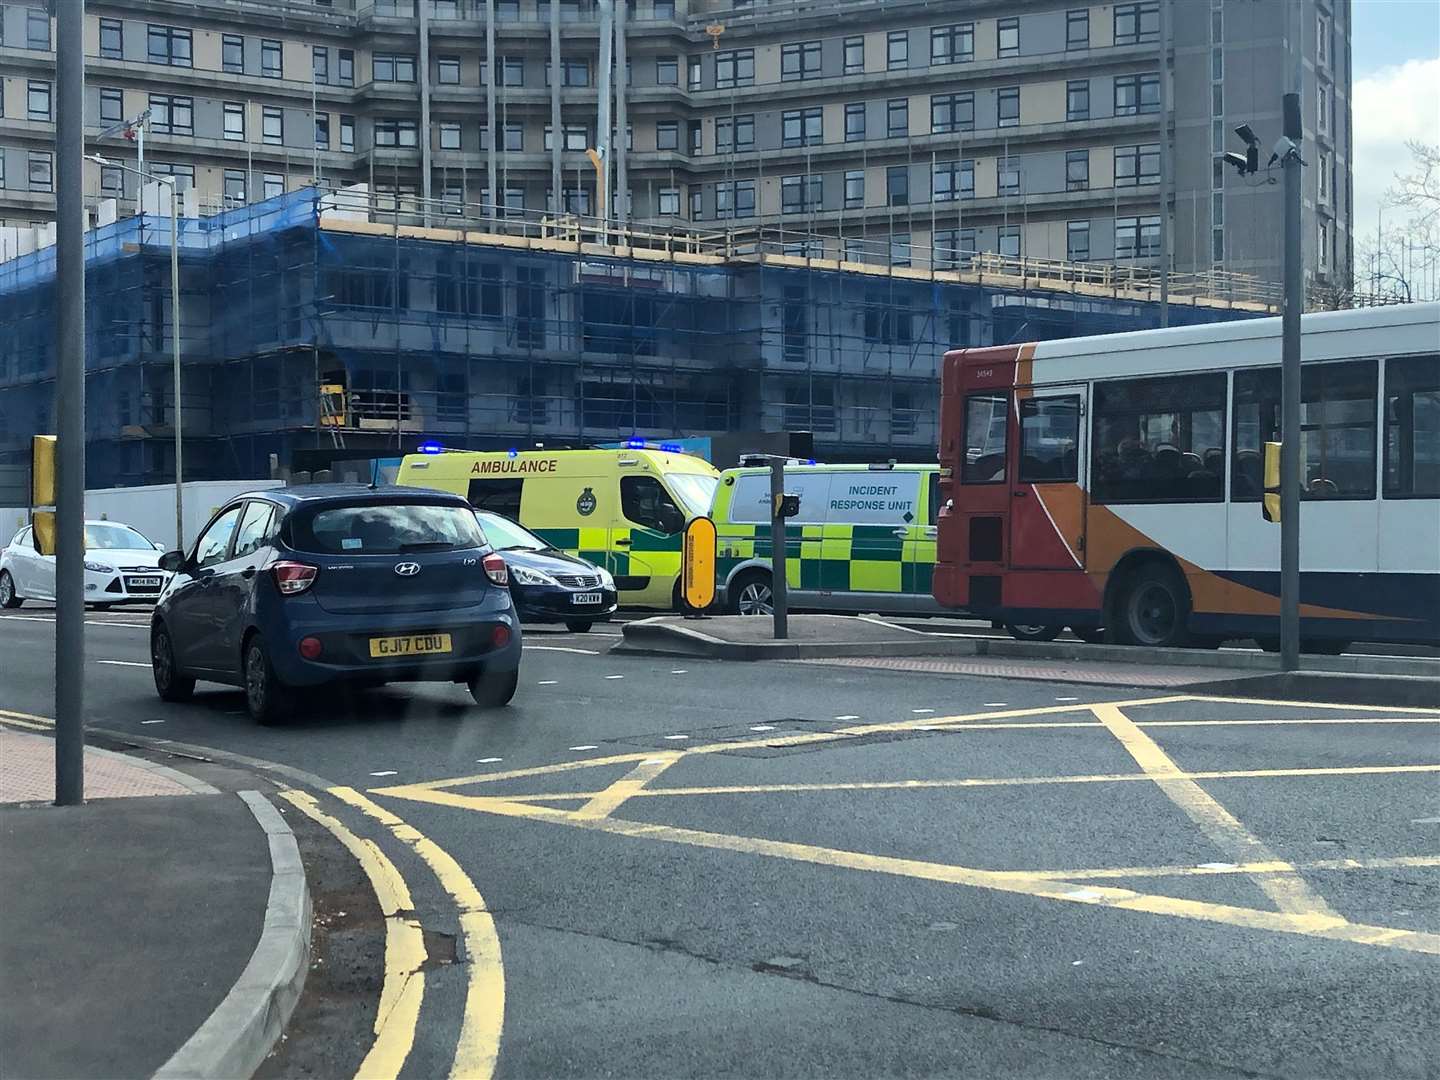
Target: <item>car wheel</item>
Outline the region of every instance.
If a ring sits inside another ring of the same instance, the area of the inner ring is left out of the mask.
[[[260,634],[255,634],[247,641],[244,664],[244,684],[247,712],[258,723],[268,725],[281,722],[294,710],[294,692],[280,681],[268,659],[268,653]]]
[[[769,616],[774,614],[773,593],[770,575],[762,572],[752,572],[741,576],[731,588],[729,605],[732,614]]]
[[[513,699],[518,686],[518,670],[504,672],[488,673],[481,671],[470,679],[468,685],[472,697],[477,705],[483,708],[497,708],[505,706]]]
[[[1014,639],[1021,641],[1046,642],[1054,640],[1064,627],[1057,625],[1035,624],[1019,624],[1011,623],[1006,625],[1007,630]]]
[[[589,632],[593,625],[593,621],[589,620],[567,620],[565,624],[568,630],[574,633],[581,634]]]
[[[1141,567],[1123,583],[1118,605],[1118,628],[1123,643],[1148,647],[1182,647],[1188,643],[1187,625],[1189,614],[1188,594],[1181,576],[1169,566],[1152,563]]]
[[[12,609],[21,607],[24,601],[16,592],[12,577],[8,571],[0,571],[0,608]]]
[[[1100,627],[1072,627],[1071,632],[1081,641],[1088,644],[1095,644],[1103,642],[1105,637],[1105,629]]]
[[[169,702],[180,702],[190,699],[195,688],[196,680],[182,674],[176,665],[172,640],[167,628],[162,623],[153,630],[151,644],[152,672],[157,694],[163,700]]]

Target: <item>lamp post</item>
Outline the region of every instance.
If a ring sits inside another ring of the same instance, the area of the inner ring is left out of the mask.
[[[175,549],[184,551],[183,486],[183,454],[182,429],[180,307],[178,244],[179,220],[179,199],[176,178],[172,175],[155,174],[108,159],[98,154],[91,154],[86,158],[103,166],[114,167],[136,174],[142,179],[168,185],[171,199],[171,227],[170,250],[172,342],[172,386],[174,421],[175,499]]]

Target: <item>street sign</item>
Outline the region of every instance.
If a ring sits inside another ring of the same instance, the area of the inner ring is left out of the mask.
[[[42,555],[54,555],[56,551],[55,517],[56,493],[56,459],[57,437],[52,435],[34,435],[32,439],[32,458],[30,498],[33,547]]]
[[[716,526],[710,517],[696,517],[689,522],[685,529],[683,539],[682,582],[682,597],[687,607],[695,612],[702,612],[710,607],[715,597],[716,555]]]

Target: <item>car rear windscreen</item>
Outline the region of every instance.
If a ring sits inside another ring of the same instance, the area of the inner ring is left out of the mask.
[[[485,539],[469,506],[385,503],[381,504],[322,508],[309,515],[299,515],[292,528],[291,543],[298,550],[332,554],[353,555],[375,554],[384,555],[484,547]]]

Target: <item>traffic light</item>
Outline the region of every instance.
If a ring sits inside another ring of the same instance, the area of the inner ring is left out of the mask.
[[[30,502],[32,513],[32,536],[35,549],[42,555],[55,555],[56,453],[56,437],[52,435],[37,435],[32,437],[32,456]]]
[[[1280,460],[1282,443],[1278,442],[1266,442],[1264,446],[1262,515],[1267,522],[1277,523],[1281,522],[1281,475]]]

